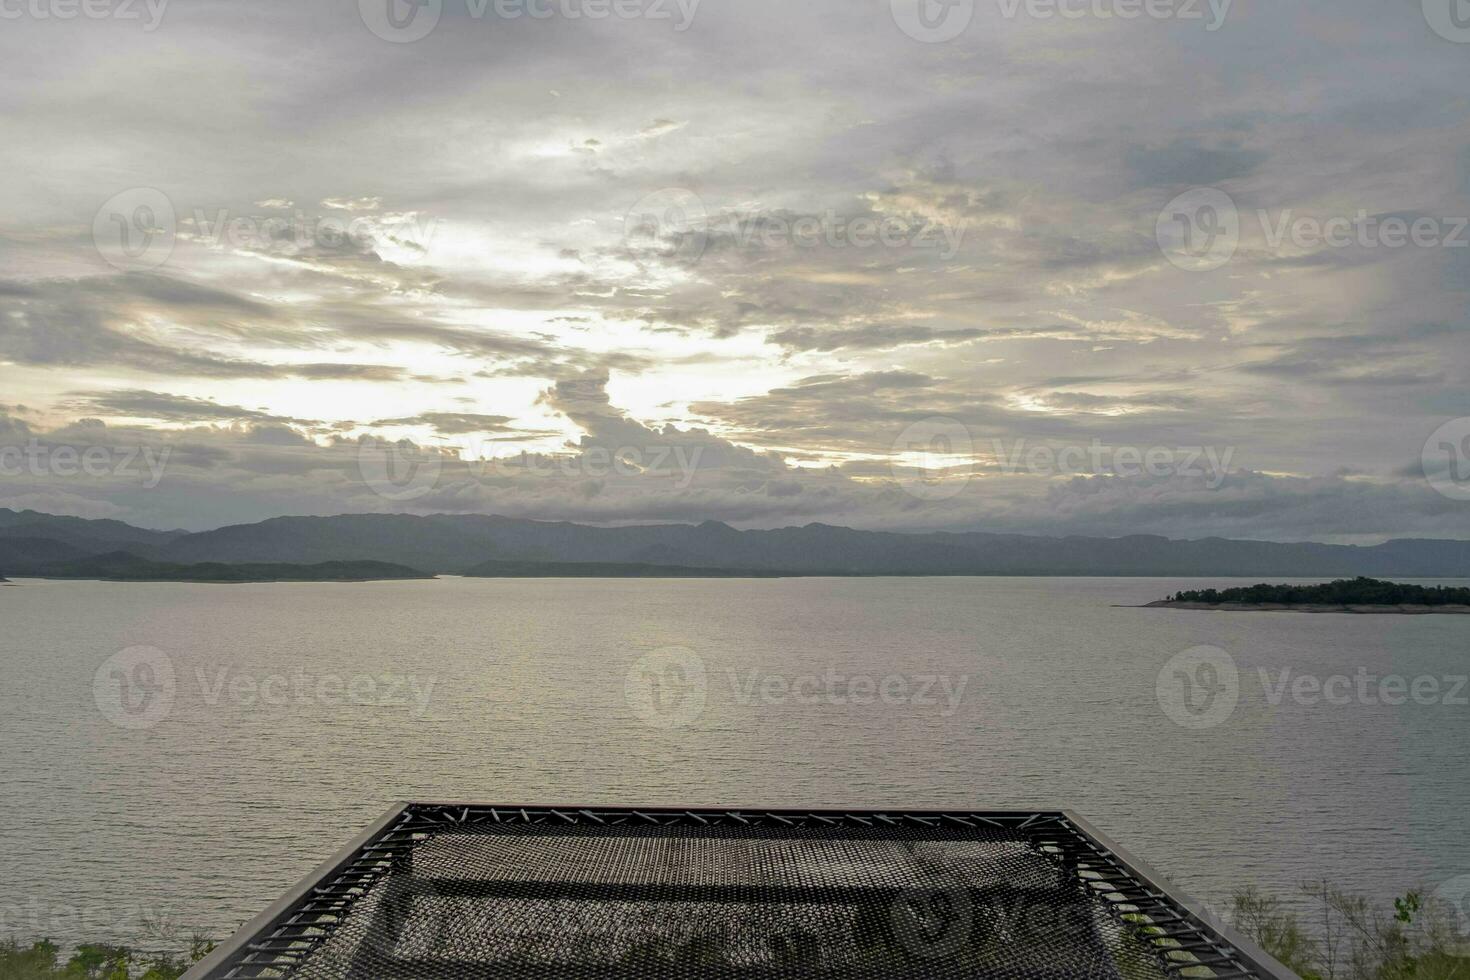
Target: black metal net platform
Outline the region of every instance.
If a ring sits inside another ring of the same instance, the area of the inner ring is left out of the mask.
[[[330,862],[189,972],[188,979],[280,977],[321,980],[391,980],[395,978],[690,977],[897,977],[1072,978],[1291,977],[1291,973],[1227,929],[1206,922],[1143,867],[1068,812],[898,812],[557,808],[446,804],[398,805]]]

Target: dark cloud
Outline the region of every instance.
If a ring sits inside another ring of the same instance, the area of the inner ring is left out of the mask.
[[[68,406],[74,409],[101,414],[170,422],[196,423],[217,421],[261,423],[266,422],[305,426],[320,426],[321,421],[284,417],[262,411],[195,398],[144,390],[78,393]]]
[[[1255,172],[1267,159],[1266,152],[1229,145],[1207,146],[1188,138],[1182,138],[1161,146],[1129,146],[1124,154],[1134,187],[1169,186],[1209,186],[1248,176]]]

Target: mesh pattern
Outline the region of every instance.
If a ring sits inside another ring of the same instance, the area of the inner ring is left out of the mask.
[[[1148,888],[1118,878],[1105,853],[1055,815],[815,814],[523,810],[415,806],[301,905],[215,976],[353,980],[602,976],[649,978],[704,976],[1119,978],[1249,976],[1219,944],[1179,917],[1172,925]]]

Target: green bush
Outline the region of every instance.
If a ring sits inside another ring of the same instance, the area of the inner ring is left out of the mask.
[[[1234,924],[1279,961],[1307,980],[1470,980],[1470,957],[1455,929],[1455,911],[1414,891],[1394,902],[1393,914],[1374,909],[1368,901],[1321,882],[1303,886],[1321,919],[1309,930],[1278,900],[1249,889],[1233,897]]]
[[[97,944],[81,946],[62,964],[60,947],[49,940],[41,940],[26,948],[13,941],[0,941],[0,980],[177,980],[190,966],[208,953],[213,945],[197,936],[191,943],[188,953],[180,956],[138,954],[124,947]]]

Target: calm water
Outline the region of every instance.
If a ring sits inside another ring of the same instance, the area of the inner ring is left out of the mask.
[[[1070,806],[1212,904],[1248,882],[1287,892],[1302,879],[1323,877],[1383,897],[1470,872],[1467,692],[1431,704],[1321,703],[1271,693],[1282,675],[1451,677],[1470,673],[1470,618],[1180,612],[1113,607],[1155,599],[1186,582],[1136,579],[882,579],[762,581],[525,581],[444,579],[436,582],[235,586],[30,582],[0,591],[0,825],[5,847],[0,934],[135,940],[147,915],[224,937],[397,799],[467,799],[521,803],[961,807]],[[1179,726],[1161,708],[1158,675],[1174,655],[1203,643],[1225,650],[1239,669],[1239,706],[1208,729]],[[110,661],[132,646],[155,648]]]

